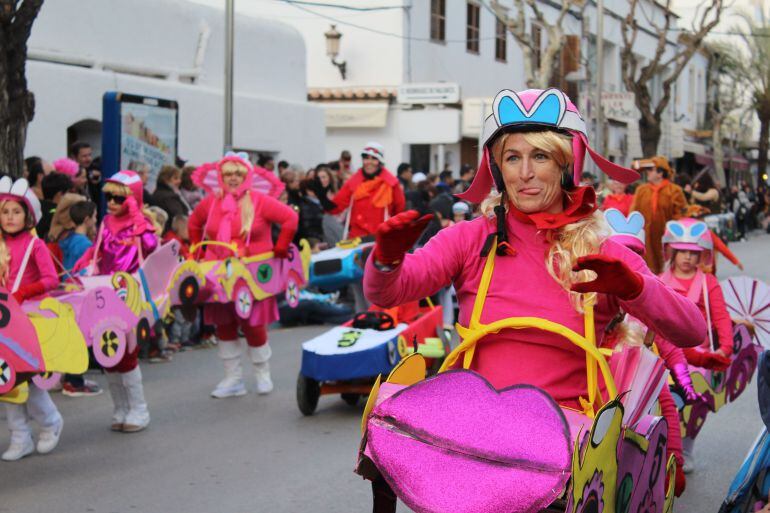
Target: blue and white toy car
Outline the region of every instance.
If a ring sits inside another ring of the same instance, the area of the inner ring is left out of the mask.
[[[420,306],[417,301],[388,311],[374,310],[360,313],[351,321],[328,331],[303,343],[302,364],[297,383],[297,401],[300,411],[306,415],[313,415],[321,395],[340,394],[343,400],[351,405],[355,405],[361,396],[368,395],[377,376],[381,374],[387,375],[404,356],[416,351],[433,363],[436,371],[449,349],[449,342],[442,325],[442,311],[440,306]]]
[[[339,289],[351,283],[361,281],[364,273],[364,265],[368,256],[374,245],[374,241],[357,238],[339,242],[335,247],[319,252],[311,257],[309,285],[327,290]]]

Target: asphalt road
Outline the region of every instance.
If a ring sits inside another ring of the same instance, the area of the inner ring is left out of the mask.
[[[222,372],[214,350],[191,351],[177,355],[171,364],[142,364],[152,421],[147,431],[134,434],[113,433],[109,429],[111,402],[107,393],[94,398],[71,398],[53,394],[66,422],[59,448],[47,456],[34,455],[15,463],[0,462],[0,512],[27,513],[79,512],[110,513],[153,512],[217,513],[264,512],[365,512],[370,510],[369,485],[353,473],[362,407],[349,407],[336,396],[322,398],[317,415],[304,418],[295,406],[295,383],[300,364],[301,343],[324,330],[320,326],[270,331],[274,354],[272,362],[276,392],[264,398],[253,393],[237,399],[214,400],[207,396]],[[761,426],[756,402],[756,389],[753,385],[740,399],[708,419],[697,441],[697,471],[689,477],[686,495],[676,503],[676,512],[716,512],[735,473]],[[764,235],[730,246],[746,264],[747,273],[770,282],[770,236]],[[720,276],[738,271],[722,260]],[[8,432],[0,429],[0,450],[8,444]],[[93,377],[106,386],[102,376]]]

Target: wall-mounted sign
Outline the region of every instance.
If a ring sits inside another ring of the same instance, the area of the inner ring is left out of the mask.
[[[404,84],[398,87],[397,102],[403,104],[451,104],[458,103],[460,99],[460,88],[458,84],[454,83],[413,83],[411,84]]]
[[[604,113],[607,118],[622,121],[628,121],[638,118],[634,98],[634,94],[626,92],[603,92],[601,95],[602,106]]]

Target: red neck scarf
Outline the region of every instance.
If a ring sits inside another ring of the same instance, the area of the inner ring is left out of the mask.
[[[519,220],[528,224],[533,224],[539,229],[557,229],[580,220],[592,214],[597,208],[595,190],[589,186],[584,186],[576,188],[568,194],[565,194],[565,199],[566,205],[562,212],[553,214],[544,212],[540,212],[529,214],[524,213],[515,208],[512,203],[509,206],[511,213]]]
[[[651,206],[653,215],[657,214],[658,207],[659,193],[661,189],[670,183],[668,179],[663,179],[658,185],[650,184],[652,192]]]

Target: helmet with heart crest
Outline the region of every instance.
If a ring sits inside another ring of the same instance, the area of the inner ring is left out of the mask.
[[[482,250],[482,256],[486,256],[491,246],[491,237],[496,237],[497,242],[496,253],[501,256],[508,253],[508,238],[505,220],[506,204],[506,186],[499,166],[490,155],[491,146],[500,134],[510,132],[554,131],[568,135],[571,139],[573,161],[572,166],[572,175],[566,180],[563,174],[562,188],[571,189],[569,182],[578,183],[582,173],[586,150],[590,154],[593,161],[611,178],[624,183],[631,183],[639,178],[639,173],[611,162],[594,151],[588,143],[585,122],[575,106],[564,92],[554,88],[544,89],[531,89],[519,92],[504,90],[499,92],[493,102],[491,115],[485,120],[482,133],[483,149],[482,158],[476,175],[468,190],[457,196],[461,199],[473,203],[481,203],[488,197],[494,186],[501,195],[501,202],[494,208],[498,227],[496,233],[492,234]]]
[[[498,93],[493,102],[491,115],[487,117],[484,123],[482,135],[484,150],[477,174],[469,189],[458,197],[473,203],[481,203],[487,196],[494,185],[502,192],[502,177],[496,164],[490,159],[489,148],[499,134],[508,131],[518,131],[522,132],[547,129],[565,133],[571,136],[574,160],[572,176],[574,183],[578,183],[583,170],[584,160],[586,151],[603,172],[615,180],[625,183],[632,183],[640,177],[637,172],[614,163],[595,152],[588,142],[585,122],[575,106],[563,91],[553,88],[543,90],[533,89],[518,92],[503,90]]]
[[[610,208],[604,211],[605,219],[610,229],[610,238],[615,241],[627,247],[638,254],[643,256],[646,252],[645,239],[645,220],[639,211],[632,211],[627,217],[616,208]]]
[[[712,264],[713,258],[713,241],[711,233],[705,222],[690,218],[680,218],[682,219],[667,222],[662,240],[665,259],[670,260],[673,256],[675,250],[682,250],[699,252],[703,253],[700,263],[708,266]]]
[[[40,221],[42,214],[40,203],[34,192],[30,187],[28,181],[24,178],[20,178],[13,182],[9,176],[5,176],[0,179],[0,201],[7,200],[12,200],[20,202],[24,205],[29,215],[33,216],[34,226]]]

